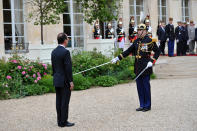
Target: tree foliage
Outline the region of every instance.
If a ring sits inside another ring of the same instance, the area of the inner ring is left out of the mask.
[[[66,4],[65,5],[64,0],[28,0],[27,4],[30,4],[31,10],[28,16],[29,20],[33,19],[34,21],[34,25],[41,25],[58,24],[60,21],[60,13],[61,15],[64,11]]]
[[[120,5],[120,1],[122,0],[76,0],[77,2],[81,4],[82,8],[82,12],[84,13],[84,19],[87,23],[91,24],[96,20],[103,21],[101,22],[106,22],[114,20],[116,20],[118,16],[118,8]]]

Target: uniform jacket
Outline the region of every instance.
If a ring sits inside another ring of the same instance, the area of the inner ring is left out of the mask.
[[[174,25],[168,24],[168,26],[167,24],[165,28],[166,32],[166,37],[170,39],[168,40],[174,41],[175,40],[175,36]]]
[[[180,41],[184,41],[184,33],[185,35],[184,31],[184,27],[180,26],[177,26],[175,29],[175,35],[176,39]]]
[[[106,39],[110,39],[114,38],[114,29],[113,28],[109,29],[107,27],[107,30],[105,32]]]
[[[100,29],[96,29],[96,27],[93,32],[94,33],[94,37],[95,39],[99,39],[100,37]]]
[[[126,57],[130,54],[132,53],[133,56],[135,56],[135,60],[134,69],[135,74],[137,75],[146,67],[148,62],[150,61],[153,62],[155,60],[157,60],[160,54],[160,51],[156,43],[147,35],[145,37],[141,39],[141,38],[136,39],[134,42],[128,49],[118,56],[118,57],[120,60]],[[141,75],[143,76],[152,74],[152,67],[150,68],[149,68]],[[151,58],[151,52],[153,51],[155,52],[153,58]]]
[[[70,53],[67,49],[62,46],[58,45],[60,46],[58,46],[52,51],[51,56],[52,67],[53,73],[52,72],[53,78],[53,83],[55,87],[62,87],[69,86],[69,83],[73,81],[72,70],[72,64],[71,60]]]
[[[129,40],[132,41],[136,35],[137,30],[134,26],[130,26],[129,29]]]
[[[189,40],[194,40],[195,38],[195,27],[194,26],[190,26],[189,24],[188,28],[188,32]]]
[[[116,30],[118,38],[118,42],[120,42],[124,37],[125,39],[125,33],[123,29],[123,28],[118,27]]]
[[[159,40],[162,42],[165,42],[167,38],[165,28],[163,27],[164,28],[160,27],[159,27],[157,31],[158,39]]]

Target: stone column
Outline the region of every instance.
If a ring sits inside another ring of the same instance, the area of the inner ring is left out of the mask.
[[[129,0],[123,0],[123,10],[122,8],[123,12],[123,28],[125,32],[126,36],[126,41],[125,45],[126,43],[126,49],[129,44],[129,38],[128,40],[129,32],[129,27],[130,13]]]
[[[144,4],[147,4],[147,12],[146,10],[147,14],[150,14],[150,20],[152,29],[153,37],[154,38],[156,38],[156,34],[158,23],[158,0],[149,0],[145,2],[148,2]]]
[[[1,58],[5,53],[4,40],[4,34],[3,21],[3,4],[2,0],[0,0],[0,60]]]

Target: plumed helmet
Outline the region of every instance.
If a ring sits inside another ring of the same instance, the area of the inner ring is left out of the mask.
[[[144,24],[139,24],[137,27],[138,30],[147,30],[146,25]]]

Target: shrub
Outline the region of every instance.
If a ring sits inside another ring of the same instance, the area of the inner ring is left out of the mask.
[[[45,86],[36,84],[31,84],[33,85],[26,85],[24,91],[26,95],[27,96],[36,95],[40,95],[48,92],[49,90],[49,88]]]
[[[49,92],[51,93],[55,93],[55,87],[53,85],[53,77],[51,75],[47,75],[43,77],[42,78],[39,82],[40,85],[45,86],[49,88]]]
[[[107,87],[114,86],[112,85],[118,84],[118,82],[116,78],[111,76],[99,76],[101,77],[97,77],[96,80],[95,79],[97,85],[100,86]]]
[[[91,82],[89,82],[87,78],[86,78],[80,74],[76,75],[73,77],[74,81],[73,79],[74,83],[74,90],[84,90],[90,88],[91,84]]]

